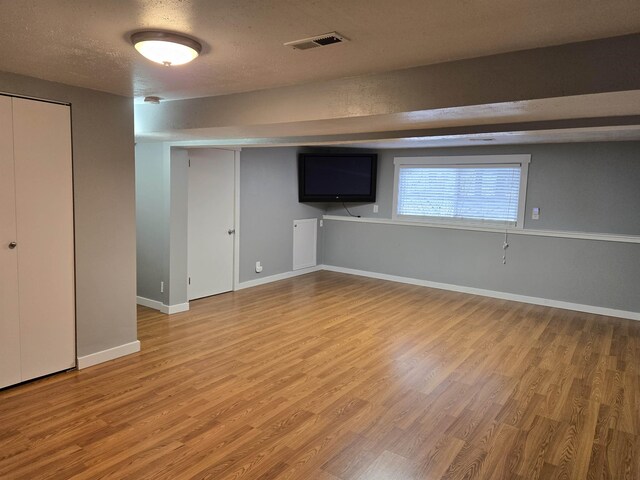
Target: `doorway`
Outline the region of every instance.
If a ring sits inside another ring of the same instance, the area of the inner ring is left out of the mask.
[[[201,149],[189,149],[188,188],[187,267],[188,272],[187,287],[188,300],[192,300],[231,291],[234,287],[236,236],[236,198],[237,194],[236,175],[236,151],[202,147]]]

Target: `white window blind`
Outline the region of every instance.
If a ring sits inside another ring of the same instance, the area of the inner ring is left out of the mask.
[[[462,223],[485,223],[507,225],[516,225],[518,220],[521,178],[521,164],[472,164],[468,165],[401,165],[398,172],[397,185],[397,217],[419,217],[424,221],[433,220],[445,220]]]

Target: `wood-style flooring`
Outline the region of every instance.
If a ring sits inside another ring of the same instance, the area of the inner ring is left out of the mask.
[[[326,272],[318,273],[192,302],[190,312],[169,316],[139,307],[140,353],[81,371],[64,373],[0,392],[0,479],[316,479],[320,480],[491,479],[639,479],[640,461],[640,322],[630,321]]]

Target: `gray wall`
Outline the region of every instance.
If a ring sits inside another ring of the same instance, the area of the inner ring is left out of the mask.
[[[135,212],[133,102],[128,98],[7,73],[0,72],[0,91],[72,103],[73,160],[76,269],[77,345],[79,357],[134,341],[137,337],[135,300],[136,278]]]
[[[529,188],[527,194],[527,211],[526,228],[640,235],[640,142],[614,142],[604,143],[553,145],[539,145],[531,148],[532,162],[529,172]],[[538,221],[530,219],[532,207],[541,207],[541,217]]]
[[[630,244],[559,238],[510,235],[507,256],[507,265],[502,264],[504,234],[446,229],[334,221],[326,220],[324,230],[325,264],[437,282],[630,311],[640,312],[640,296],[637,291],[640,277],[640,244]]]
[[[525,228],[551,230],[610,233],[640,235],[640,142],[610,142],[606,143],[585,143],[452,148],[384,150],[379,152],[377,194],[378,214],[373,213],[371,204],[355,205],[349,209],[355,214],[373,218],[392,218],[394,170],[393,157],[510,154],[531,154],[527,191]],[[347,215],[341,206],[328,208],[327,213],[334,215]],[[531,210],[534,206],[541,208],[541,219],[531,220]]]
[[[187,284],[188,270],[188,161],[188,150],[171,147],[170,156],[170,200],[169,261],[168,269],[169,289],[169,295],[166,304],[171,305],[182,304],[188,302],[188,288]]]
[[[136,179],[136,214],[137,236],[137,295],[164,303],[164,298],[160,286],[164,279],[165,233],[168,229],[167,220],[168,220],[164,202],[164,185],[166,174],[162,157],[162,143],[154,144],[138,144],[135,149]]]
[[[135,152],[136,175],[136,191],[138,272],[137,281],[137,295],[152,300],[158,301],[166,305],[174,305],[187,302],[187,237],[188,151],[180,148],[171,148],[165,143],[137,143]],[[161,292],[161,282],[164,282],[164,292]]]
[[[138,295],[170,305],[175,305],[187,302],[187,237],[188,151],[180,148],[170,148],[164,143],[138,143],[136,147],[136,165],[139,175],[136,183],[139,239],[138,244]],[[324,213],[324,205],[298,204],[297,177],[297,148],[248,148],[241,151],[240,188],[240,282],[292,271],[293,219],[321,218]],[[318,242],[318,263],[322,264],[322,235],[319,227]],[[255,263],[260,260],[264,270],[259,274],[255,272]],[[165,293],[160,295],[160,281],[164,281]]]
[[[357,223],[326,220],[319,232],[318,263],[464,286],[631,311],[640,311],[640,297],[637,293],[637,283],[640,278],[640,245],[560,238],[510,235],[507,265],[502,264],[503,234],[422,227]],[[390,218],[393,192],[393,157],[398,156],[436,155],[466,155],[527,153],[532,155],[528,186],[527,215],[533,206],[541,207],[542,215],[540,221],[526,220],[526,229],[582,231],[639,235],[640,229],[639,208],[640,142],[614,143],[477,147],[469,148],[388,150],[379,152],[378,214],[373,214],[371,205],[352,205],[353,212],[367,217]],[[241,155],[240,190],[240,282],[291,271],[292,265],[292,220],[300,218],[320,218],[324,212],[346,216],[342,206],[297,203],[297,154],[302,148],[245,148]],[[186,209],[171,202],[172,225],[187,230],[174,221],[186,217]],[[171,187],[173,193],[187,188],[182,180]],[[255,273],[254,266],[259,259],[265,268],[261,274]],[[184,302],[172,295],[171,304]]]
[[[637,285],[640,278],[640,245],[586,240],[510,235],[507,265],[502,264],[503,234],[422,227],[325,221],[324,234],[324,260],[325,264],[444,283],[638,312],[640,308],[640,298]],[[394,156],[530,153],[532,157],[529,171],[526,228],[640,235],[640,142],[614,143],[539,145],[416,150],[390,150],[380,152],[377,202],[381,211],[373,215],[371,205],[354,206],[352,211],[364,217],[391,218],[393,190],[393,160]],[[540,207],[542,218],[536,221],[529,218],[533,206]],[[333,208],[326,213],[346,216],[342,208]]]
[[[297,160],[298,148],[288,148],[246,148],[241,151],[240,184],[240,282],[246,281],[292,271],[293,236],[293,219],[321,218],[324,213],[324,205],[298,203]],[[322,264],[322,234],[319,226],[318,257],[318,264]],[[255,261],[261,261],[264,269],[259,275],[255,271]]]

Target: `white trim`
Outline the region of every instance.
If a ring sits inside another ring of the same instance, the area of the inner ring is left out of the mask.
[[[462,286],[400,276],[329,265],[318,265],[307,269],[287,272],[266,277],[239,283],[236,290],[240,290],[274,282],[287,279],[322,270],[355,275],[407,284],[415,285],[489,297],[538,305],[608,316],[623,318],[640,321],[640,313],[590,305],[580,304],[562,301],[496,291],[472,287]],[[84,368],[79,357],[78,362],[78,368]],[[138,296],[138,299],[146,300],[150,302],[155,302]],[[181,304],[186,306],[188,311],[188,304]],[[138,304],[144,305],[139,300]],[[389,221],[386,223],[398,223]],[[382,223],[380,222],[368,222],[372,223]],[[103,353],[99,351],[96,355]],[[350,219],[346,221],[356,221]],[[640,243],[639,239],[636,243]]]
[[[239,257],[240,246],[240,165],[242,146],[236,145],[222,145],[209,140],[196,140],[194,141],[173,141],[163,142],[163,148],[167,150],[164,152],[170,156],[171,148],[175,147],[188,149],[193,148],[209,148],[223,150],[234,151],[234,180],[235,184],[234,193],[234,231],[234,257],[233,290],[238,290],[240,263]],[[188,310],[188,303],[171,306],[163,305],[166,309],[157,308],[164,313],[176,313]],[[188,272],[185,281],[188,282]],[[177,308],[175,311],[173,307]]]
[[[60,105],[67,106],[71,106],[71,103],[69,102],[54,100],[38,97],[24,95],[2,91],[0,91],[0,96],[4,96],[21,99],[31,100]]]
[[[171,314],[183,312],[189,310],[189,302],[185,303],[172,305],[167,305],[159,301],[153,300],[143,297],[137,296],[137,304],[151,308],[159,311],[166,314]]]
[[[165,306],[162,302],[154,300],[139,296],[137,296],[137,304],[140,305],[160,311],[162,311],[163,307],[165,307]]]
[[[239,284],[236,290],[240,290],[257,286],[278,281],[287,279],[306,274],[316,272],[324,269],[324,265],[318,265],[316,266],[299,270],[286,272],[252,280],[239,283]]]
[[[187,302],[185,303],[178,304],[172,305],[164,305],[163,303],[163,308],[161,311],[164,313],[168,314],[172,314],[184,312],[189,310],[189,303]]]
[[[234,164],[235,168],[234,175],[235,186],[234,191],[235,196],[234,207],[234,231],[235,229],[234,238],[234,261],[233,290],[237,290],[239,283],[240,259],[239,261],[240,243],[240,170],[241,150],[236,148],[234,155]]]
[[[115,359],[120,357],[139,352],[141,348],[140,341],[136,340],[136,341],[115,347],[77,358],[78,369],[82,369]]]
[[[525,163],[524,160],[521,164],[520,177],[520,187],[518,199],[519,204],[518,207],[518,212],[516,228],[519,230],[523,230],[525,221],[526,211],[527,188],[528,184],[528,176],[529,166],[531,155],[527,155],[528,159]]]
[[[531,159],[531,154],[516,154],[510,155],[497,154],[493,155],[479,155],[457,156],[432,156],[410,157],[394,157],[394,165],[434,165],[453,166],[458,165],[481,164],[487,165],[492,164],[529,164]]]
[[[394,225],[429,228],[436,228],[477,231],[497,233],[506,233],[518,235],[567,238],[588,240],[640,244],[640,235],[625,235],[597,233],[542,230],[491,227],[485,226],[461,225],[418,222],[413,222],[380,218],[360,218],[332,215],[323,215],[323,220],[331,220],[352,222]]]
[[[562,301],[489,290],[430,281],[412,278],[379,273],[328,265],[324,265],[324,270],[396,282],[464,293],[532,304],[564,309],[601,315],[610,316],[640,321],[640,312],[634,312],[589,305],[579,304]]]
[[[244,145],[240,145],[233,143],[227,144],[218,140],[207,139],[209,140],[195,140],[173,141],[162,141],[170,147],[188,148],[211,148],[228,150],[241,151]],[[140,142],[150,143],[150,140]]]
[[[412,221],[430,224],[439,223],[451,225],[477,226],[487,224],[497,228],[502,222],[482,221],[477,221],[466,219],[450,218],[444,217],[440,219],[432,217],[426,217],[422,218],[418,216],[398,215],[397,210],[399,174],[401,167],[425,165],[430,167],[441,166],[448,167],[473,165],[477,167],[482,166],[507,165],[520,166],[520,182],[518,200],[518,214],[516,224],[509,228],[520,230],[524,228],[526,201],[526,195],[528,180],[528,172],[531,154],[523,154],[505,155],[498,154],[492,155],[449,156],[425,157],[394,157],[394,177],[392,211],[392,219],[396,221]]]
[[[411,215],[400,215],[396,214],[393,219],[398,222],[417,224],[421,224],[447,226],[475,227],[495,229],[504,232],[505,228],[510,229],[523,229],[518,226],[518,222],[486,220],[473,220],[464,218],[444,217],[423,216]]]

